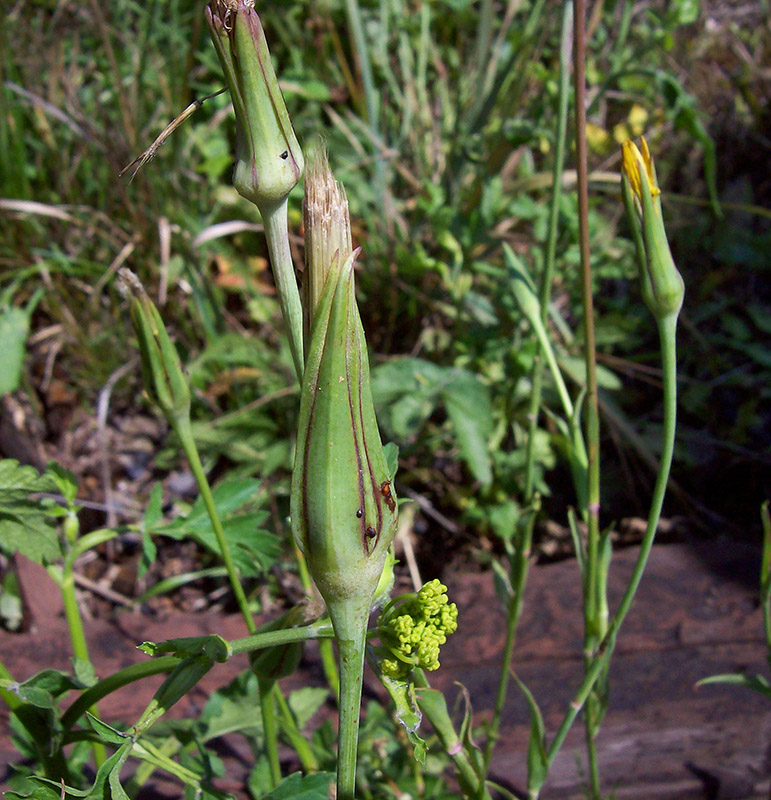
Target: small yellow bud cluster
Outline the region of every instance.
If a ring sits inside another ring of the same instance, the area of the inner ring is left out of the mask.
[[[457,605],[448,602],[447,587],[435,579],[424,585],[417,594],[404,595],[385,608],[378,625],[378,635],[387,652],[381,663],[381,669],[384,675],[397,679],[405,679],[413,667],[418,667],[431,672],[439,668],[439,647],[446,642],[447,636],[455,632],[457,628]]]

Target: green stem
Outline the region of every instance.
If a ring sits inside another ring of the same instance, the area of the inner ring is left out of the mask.
[[[72,554],[68,554],[64,561],[62,569],[49,566],[48,571],[51,576],[59,585],[63,600],[65,615],[69,630],[74,656],[90,664],[89,652],[82,619],[76,596],[73,570],[74,562]],[[106,748],[102,742],[92,742],[92,750],[97,769],[106,761]],[[89,710],[95,717],[99,718],[98,706],[94,703]]]
[[[338,650],[340,678],[337,771],[337,800],[354,800],[361,699],[368,622],[371,598],[356,597],[327,604],[334,627]]]
[[[260,208],[278,296],[287,331],[295,371],[298,381],[302,382],[304,367],[303,342],[303,311],[290,248],[288,226],[288,200],[286,199],[277,206]]]
[[[590,257],[588,207],[588,164],[586,134],[586,96],[585,73],[586,51],[586,0],[576,0],[576,11],[574,21],[574,89],[575,97],[577,178],[579,243],[581,266],[581,290],[584,319],[584,352],[587,394],[585,404],[586,441],[588,462],[587,487],[587,506],[581,510],[588,526],[585,571],[583,578],[585,631],[584,648],[588,665],[605,631],[600,630],[600,609],[604,604],[599,577],[600,541],[599,519],[600,503],[600,462],[598,396],[591,262]],[[599,714],[585,714],[586,741],[590,767],[592,797],[599,799],[600,790],[596,756],[596,742]],[[598,696],[597,704],[602,703]]]
[[[64,714],[61,721],[62,726],[66,731],[96,702],[115,691],[131,683],[153,675],[171,671],[181,663],[182,659],[172,655],[167,655],[154,658],[152,660],[132,665],[100,681],[77,698]],[[315,623],[309,626],[265,632],[234,640],[229,643],[233,655],[251,652],[258,649],[310,639],[333,636],[333,631],[329,623]]]
[[[250,611],[246,597],[235,566],[219,515],[217,511],[210,485],[204,471],[192,432],[192,428],[189,416],[172,417],[172,424],[179,438],[200,492],[215,534],[223,561],[227,571],[230,583],[247,628],[251,634],[256,633],[257,627]]]
[[[62,728],[66,731],[70,729],[85,712],[90,709],[93,704],[115,691],[136,681],[158,674],[171,671],[182,661],[178,657],[169,655],[132,665],[109,676],[81,694],[65,712],[61,719]]]
[[[319,767],[318,760],[307,740],[298,729],[285,697],[280,691],[276,690],[273,695],[278,706],[285,732],[300,761],[304,771],[309,773],[318,771]],[[331,645],[331,640],[324,639],[319,642]]]
[[[281,781],[281,768],[277,745],[278,739],[273,688],[274,690],[275,684],[271,681],[258,678],[258,689],[260,709],[262,720],[266,754],[269,766],[271,789],[277,788]],[[275,742],[276,746],[270,746],[270,742]]]
[[[542,324],[546,324],[556,257],[560,199],[562,194],[562,173],[564,169],[564,162],[569,100],[571,33],[573,6],[572,0],[564,2],[561,38],[558,106],[554,161],[552,175],[552,192],[550,205],[544,268],[539,289],[539,299]],[[532,381],[533,387],[528,417],[529,423],[526,456],[526,481],[524,494],[526,502],[530,502],[534,493],[535,435],[541,403],[543,376],[540,352],[537,352],[532,372]]]
[[[446,705],[443,699],[438,703],[430,702],[431,694],[439,694],[432,690],[423,670],[416,668],[413,672],[414,684],[417,690],[416,695],[419,708],[428,720],[438,737],[443,747],[452,760],[461,785],[468,794],[480,800],[490,800],[491,797],[485,781],[481,779],[475,770],[447,712]],[[429,690],[425,695],[421,694],[420,689]]]
[[[484,775],[488,773],[493,751],[499,738],[500,723],[507,695],[517,629],[523,609],[523,601],[531,550],[533,531],[537,513],[533,508],[528,514],[526,521],[521,526],[522,534],[515,553],[512,566],[512,594],[508,602],[506,639],[502,659],[495,705],[486,740],[484,754]]]
[[[663,388],[663,434],[661,458],[653,493],[646,530],[642,540],[638,557],[624,595],[603,639],[585,673],[584,678],[549,748],[547,755],[547,765],[551,766],[565,739],[569,730],[611,657],[619,630],[630,609],[650,554],[661,513],[673,456],[676,424],[676,315],[671,315],[658,322],[662,354]]]
[[[560,60],[558,111],[552,190],[544,270],[539,288],[540,322],[539,332],[544,334],[556,253],[556,247],[567,124],[569,91],[572,2],[568,0],[563,8]],[[484,751],[484,774],[488,773],[493,750],[497,741],[500,722],[507,694],[517,627],[521,616],[524,592],[526,583],[535,517],[533,512],[521,528],[521,538],[517,545],[514,560],[511,566],[513,593],[508,605],[506,638],[502,660],[495,707]],[[543,372],[540,354],[536,355],[532,376],[533,389],[530,400],[526,461],[525,501],[530,503],[534,498],[535,442],[542,392]],[[551,347],[547,346],[545,350],[569,419],[573,417],[570,399],[558,368]]]
[[[358,737],[363,676],[366,631],[362,625],[362,634],[359,639],[338,639],[341,685],[339,699],[338,763],[337,784],[337,797],[341,800],[354,800],[357,759]]]
[[[763,534],[763,541],[761,575],[761,602],[763,617],[765,637],[768,652],[767,657],[771,666],[771,516],[769,512],[769,501],[767,500],[761,505],[761,518]]]

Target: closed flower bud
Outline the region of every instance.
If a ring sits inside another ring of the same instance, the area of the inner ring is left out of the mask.
[[[123,288],[129,296],[129,307],[131,319],[138,342],[145,390],[151,399],[161,410],[170,422],[189,417],[190,407],[190,394],[188,382],[176,349],[169,337],[159,313],[135,275],[125,268],[119,271]]]
[[[353,264],[357,253],[342,252],[348,247],[345,231],[330,232],[330,238],[338,242],[333,253],[327,248],[319,248],[317,257],[311,253],[306,268],[306,282],[324,274],[322,290],[312,318],[311,333],[302,388],[298,440],[292,478],[291,515],[294,535],[307,560],[308,567],[328,607],[338,636],[346,637],[345,626],[359,626],[369,610],[384,567],[386,556],[397,526],[396,500],[376,421],[371,392],[366,343],[355,297]],[[313,180],[334,181],[327,171],[320,173],[312,167],[308,180],[312,185],[305,192],[313,193]],[[318,217],[306,214],[306,235],[313,239]],[[334,219],[336,214],[325,208],[324,215]]]
[[[663,222],[660,194],[655,169],[646,141],[642,137],[640,150],[630,140],[623,144],[622,183],[625,204],[636,247],[640,267],[641,291],[644,302],[658,321],[678,314],[684,298],[684,284],[672,257]]]
[[[211,35],[224,72],[235,110],[237,138],[233,183],[239,193],[263,210],[279,206],[298,182],[303,172],[303,156],[292,126],[271,59],[263,29],[252,0],[215,0],[205,9]]]

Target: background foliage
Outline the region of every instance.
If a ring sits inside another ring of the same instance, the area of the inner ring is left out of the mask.
[[[45,451],[86,475],[91,499],[103,500],[104,489],[84,437],[70,438],[109,386],[109,427],[143,411],[126,307],[113,281],[118,267],[127,264],[151,287],[188,366],[195,392],[196,437],[216,473],[235,466],[235,477],[259,476],[274,532],[282,531],[297,396],[256,214],[229,186],[234,121],[225,95],[209,100],[132,181],[115,177],[191,100],[216,91],[223,83],[198,1],[16,2],[9,7],[0,35],[0,175],[3,227],[0,249],[1,391],[15,390]],[[507,242],[537,275],[543,263],[556,112],[559,23],[548,2],[374,0],[360,4],[368,52],[355,48],[342,0],[264,3],[260,9],[300,141],[326,138],[332,166],[349,191],[356,243],[364,246],[358,282],[384,436],[400,444],[400,482],[422,501],[416,525],[434,555],[504,536],[521,486],[529,372],[536,345],[515,304],[501,248]],[[641,513],[648,495],[659,416],[654,333],[639,300],[618,190],[619,141],[645,131],[656,157],[675,254],[688,286],[682,333],[682,424],[669,513],[688,512],[694,521],[742,532],[757,519],[757,505],[768,488],[769,247],[770,241],[768,153],[768,30],[762,3],[616,2],[596,3],[590,22],[588,73],[593,177],[591,218],[604,434],[615,449],[604,469],[607,521]],[[563,368],[581,384],[574,173],[568,152],[551,320]],[[572,499],[569,479],[558,466],[563,433],[544,416],[538,440],[539,486],[547,513],[561,518]],[[144,486],[176,464],[160,433],[146,446],[124,454],[118,469]],[[290,209],[298,265],[302,250],[299,190]],[[362,78],[365,59],[371,64],[374,90]]]

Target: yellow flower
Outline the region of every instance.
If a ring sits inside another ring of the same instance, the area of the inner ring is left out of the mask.
[[[630,140],[625,141],[622,147],[623,163],[622,168],[624,174],[630,182],[633,191],[639,202],[642,202],[642,196],[643,188],[641,178],[641,170],[644,171],[647,182],[646,190],[650,191],[651,198],[655,200],[661,193],[657,180],[655,170],[645,138],[641,136],[641,150]]]
[[[639,262],[642,295],[644,301],[658,321],[676,317],[682,305],[684,294],[684,284],[672,257],[664,226],[661,208],[661,191],[658,185],[655,168],[645,139],[641,138],[640,150],[630,141],[623,143],[622,160],[622,190]]]

